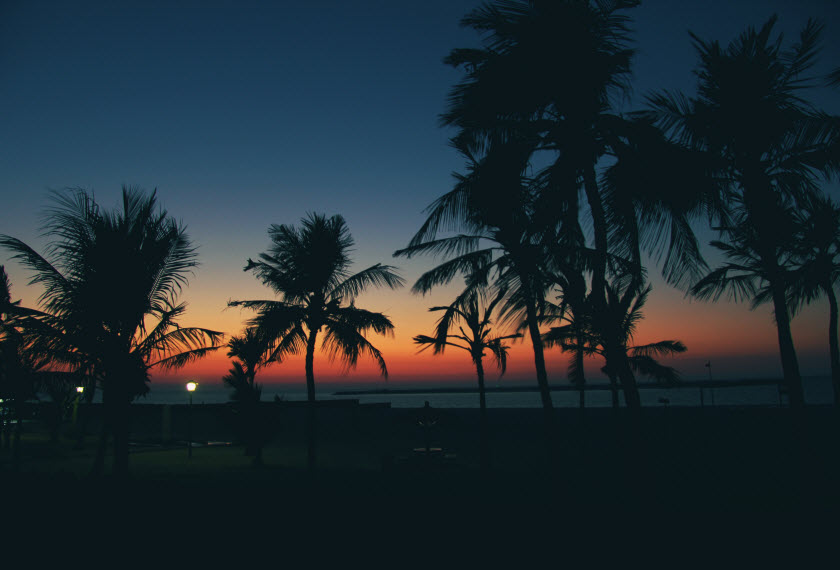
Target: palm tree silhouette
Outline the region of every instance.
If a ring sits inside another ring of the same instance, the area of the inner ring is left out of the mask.
[[[432,347],[434,354],[443,354],[448,345],[468,352],[476,368],[479,391],[481,447],[481,464],[483,469],[488,469],[490,465],[490,458],[483,359],[485,354],[485,350],[489,350],[502,375],[506,369],[508,347],[504,341],[522,337],[519,333],[500,336],[492,335],[491,318],[493,311],[502,298],[499,295],[482,308],[479,301],[483,296],[476,294],[471,294],[466,297],[460,296],[450,305],[431,307],[430,311],[444,311],[437,324],[434,336],[418,335],[414,337],[414,343],[421,346],[420,352]],[[457,325],[460,334],[449,332]]]
[[[799,41],[789,49],[783,49],[781,36],[773,38],[774,15],[760,29],[749,28],[725,48],[716,41],[705,41],[691,34],[699,57],[697,95],[691,98],[678,93],[663,93],[650,97],[660,126],[682,143],[713,158],[711,174],[722,187],[722,200],[727,203],[742,228],[721,219],[721,244],[727,243],[741,254],[746,245],[766,282],[767,294],[773,304],[785,382],[789,390],[791,406],[801,408],[804,404],[800,373],[790,329],[790,311],[787,301],[788,274],[782,258],[786,255],[785,235],[775,226],[781,205],[796,207],[816,191],[816,181],[821,174],[838,171],[838,159],[829,151],[836,132],[831,126],[834,119],[812,107],[803,97],[804,91],[821,83],[822,78],[807,75],[818,57],[821,26],[810,20],[801,32]],[[694,290],[704,290],[711,280],[705,279]]]
[[[429,206],[429,216],[406,248],[396,251],[393,255],[409,257],[420,254],[442,255],[448,259],[422,275],[412,288],[415,293],[425,294],[436,286],[448,283],[459,274],[467,278],[465,297],[492,284],[497,293],[505,292],[500,312],[504,320],[522,323],[528,328],[533,348],[536,374],[543,407],[548,422],[552,422],[553,408],[547,375],[540,329],[540,316],[546,309],[546,295],[556,282],[548,266],[550,246],[556,234],[554,221],[543,217],[546,207],[540,193],[534,191],[534,181],[523,176],[529,152],[511,145],[491,149],[481,160],[471,163],[468,175],[457,175],[456,187]],[[444,231],[463,232],[441,238],[437,236]]]
[[[249,322],[271,345],[270,360],[278,360],[289,354],[305,353],[305,371],[309,409],[307,426],[308,436],[308,466],[311,473],[315,468],[315,393],[314,356],[319,334],[323,330],[322,348],[331,359],[339,358],[349,370],[354,368],[360,356],[365,353],[378,363],[381,375],[387,378],[387,368],[381,352],[368,341],[365,335],[370,331],[380,334],[392,333],[394,327],[386,315],[357,308],[353,300],[368,287],[399,287],[404,283],[391,266],[376,264],[355,274],[349,272],[351,261],[349,255],[353,241],[343,217],[337,214],[331,217],[313,213],[302,219],[300,229],[287,225],[272,225],[268,231],[272,244],[268,252],[260,254],[259,262],[249,259],[244,271],[253,271],[260,280],[280,296],[280,300],[231,301],[228,305],[250,308],[259,312]]]
[[[608,309],[613,315],[613,319],[620,324],[621,331],[620,346],[626,355],[628,364],[636,375],[648,376],[665,385],[671,385],[679,381],[679,375],[674,368],[662,365],[656,360],[655,356],[666,356],[686,352],[686,347],[682,342],[674,340],[665,340],[643,345],[630,345],[643,316],[642,310],[652,289],[650,285],[639,291],[623,285],[619,280],[608,285]],[[570,371],[582,367],[582,356],[600,355],[605,357],[604,342],[597,329],[590,328],[586,319],[582,323],[570,319],[568,324],[553,328],[544,336],[547,346],[558,346],[565,351],[574,351],[570,366]],[[607,363],[601,370],[608,375],[613,391],[613,406],[617,408],[618,402],[616,388],[617,374]]]
[[[0,445],[2,445],[4,435],[7,448],[12,446],[11,422],[6,422],[6,415],[10,409],[14,412],[15,419],[14,442],[14,456],[19,457],[21,434],[23,422],[22,411],[25,400],[35,396],[32,371],[38,366],[32,362],[31,353],[26,350],[25,325],[29,311],[21,306],[20,301],[11,301],[11,284],[4,266],[0,265],[0,397],[4,401],[0,405]]]
[[[632,370],[620,346],[620,325],[607,319],[607,288],[610,275],[631,272],[635,289],[643,286],[642,249],[664,255],[663,273],[670,282],[697,275],[703,262],[687,217],[696,215],[702,202],[675,197],[673,191],[645,197],[645,187],[632,178],[622,178],[632,184],[619,186],[598,180],[599,163],[606,155],[626,160],[636,138],[650,138],[650,121],[623,118],[614,111],[614,103],[628,94],[632,56],[627,10],[639,5],[635,0],[611,2],[567,0],[552,2],[488,2],[467,15],[461,23],[482,33],[485,40],[482,49],[453,49],[445,63],[466,69],[466,79],[451,89],[448,110],[442,117],[443,124],[459,129],[451,141],[473,162],[499,146],[520,145],[546,202],[543,215],[552,215],[559,226],[557,236],[563,246],[584,247],[584,233],[578,212],[588,212],[594,245],[585,271],[591,276],[592,325],[600,328],[606,354],[621,379],[629,406],[636,408],[640,403]],[[581,208],[581,193],[588,207]]]
[[[56,364],[69,366],[102,382],[105,426],[93,472],[101,472],[107,432],[114,436],[114,475],[123,476],[128,474],[129,417],[131,400],[148,392],[149,369],[177,369],[219,348],[223,334],[204,328],[178,326],[177,321],[185,312],[186,304],[177,302],[177,296],[188,281],[188,275],[197,264],[195,252],[183,226],[157,205],[156,192],[147,195],[136,188],[122,187],[122,207],[111,212],[102,210],[92,195],[81,188],[53,194],[54,207],[47,211],[44,232],[51,239],[43,256],[17,238],[0,235],[0,245],[12,251],[13,257],[34,273],[33,282],[45,286],[40,301],[47,316],[39,332],[42,351],[50,353]]]
[[[246,444],[246,454],[254,456],[254,465],[263,465],[262,449],[266,436],[267,427],[261,415],[260,400],[263,387],[255,381],[257,370],[267,364],[265,358],[268,347],[255,328],[249,326],[242,336],[233,336],[228,343],[228,357],[237,358],[228,374],[222,378],[224,384],[234,389],[230,397],[234,405],[234,413],[238,419],[237,424],[244,433]]]
[[[796,267],[791,293],[792,298],[791,307],[795,310],[804,303],[810,303],[825,294],[829,304],[829,348],[834,399],[835,406],[840,406],[840,346],[838,342],[838,306],[834,288],[840,280],[840,207],[827,196],[821,196],[808,201],[802,210],[797,212],[799,226],[797,236],[793,243]]]

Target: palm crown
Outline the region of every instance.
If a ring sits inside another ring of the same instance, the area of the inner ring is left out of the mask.
[[[40,300],[45,310],[43,323],[51,327],[52,335],[42,335],[42,341],[51,344],[57,358],[67,358],[73,365],[86,367],[90,372],[132,380],[131,394],[144,393],[149,367],[178,368],[218,348],[223,333],[196,327],[179,327],[175,322],[186,311],[186,304],[177,302],[177,296],[186,284],[190,270],[197,265],[195,248],[191,244],[184,227],[157,206],[155,192],[147,196],[137,189],[123,187],[121,208],[112,212],[104,211],[89,193],[80,189],[54,195],[55,206],[47,213],[45,232],[51,239],[43,256],[18,239],[0,235],[0,244],[14,252],[14,257],[34,272],[32,282],[45,285]]]
[[[357,308],[352,301],[368,286],[396,288],[404,283],[389,265],[376,264],[353,275],[349,270],[351,262],[349,254],[353,241],[343,217],[336,215],[329,218],[321,214],[311,214],[302,220],[300,229],[287,225],[272,225],[268,231],[272,242],[269,251],[261,254],[258,261],[249,260],[245,270],[254,272],[260,280],[278,294],[279,300],[232,301],[230,305],[256,309],[258,314],[250,323],[271,341],[271,360],[281,360],[285,355],[298,353],[306,347],[307,358],[312,358],[318,333],[325,328],[324,347],[331,359],[338,358],[349,368],[355,367],[360,355],[367,354],[377,361],[382,376],[387,376],[387,368],[381,353],[363,336],[368,330],[385,335],[393,330],[393,324],[385,315]],[[308,364],[307,377],[308,384],[311,371]]]

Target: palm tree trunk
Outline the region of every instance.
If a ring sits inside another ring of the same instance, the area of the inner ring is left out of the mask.
[[[832,382],[834,390],[834,403],[836,407],[840,407],[840,344],[838,341],[838,309],[837,300],[830,282],[824,288],[828,297],[829,305],[829,342]]]
[[[613,330],[613,323],[607,322],[606,277],[608,246],[607,219],[597,184],[594,167],[584,170],[584,188],[592,216],[595,247],[597,254],[592,277],[592,298],[594,303],[595,321],[604,338],[604,355],[608,366],[617,371],[625,394],[626,407],[636,409],[640,407],[640,399],[634,376],[626,360],[626,354],[620,347]]]
[[[783,248],[783,244],[779,243],[779,235],[776,230],[775,223],[764,204],[773,203],[773,191],[760,166],[754,166],[750,169],[745,169],[744,179],[742,183],[744,203],[751,223],[760,239],[756,249],[761,263],[766,271],[772,295],[784,380],[788,390],[790,407],[796,409],[804,409],[804,397],[800,373],[790,327],[790,315],[787,305],[784,270],[779,266],[779,253]]]
[[[480,417],[480,463],[482,470],[488,470],[490,467],[490,461],[489,440],[486,402],[486,398],[483,365],[481,356],[474,358],[477,372],[479,391]]]
[[[546,464],[549,474],[554,474],[557,468],[555,463],[558,459],[558,453],[555,444],[554,410],[547,378],[542,340],[539,328],[536,308],[531,300],[533,296],[529,295],[526,310],[526,317],[533,348],[538,385],[540,392],[543,407],[545,436],[544,442],[546,447]]]
[[[305,364],[308,408],[306,429],[307,437],[307,463],[309,474],[314,475],[316,467],[316,435],[315,431],[316,421],[316,407],[314,373],[314,355],[318,330],[313,328],[310,333],[307,343],[307,347],[305,359]]]
[[[609,376],[611,395],[611,401],[613,409],[618,409],[620,406],[618,388],[618,380],[614,374],[610,373]]]
[[[641,405],[640,395],[636,381],[635,376],[630,368],[629,363],[625,354],[621,354],[619,357],[621,364],[619,371],[619,375],[624,393],[626,406],[632,409],[639,409]]]
[[[606,303],[605,297],[606,273],[608,245],[607,224],[605,212],[598,188],[594,166],[584,170],[584,189],[592,218],[596,253],[595,264],[593,268],[592,285],[592,292],[596,307],[596,311],[602,310]]]
[[[542,404],[547,417],[553,418],[553,406],[547,376],[542,339],[539,329],[537,314],[532,302],[528,302],[526,310],[526,317],[533,348],[538,385],[540,392]]]
[[[790,408],[800,409],[804,408],[804,396],[800,373],[790,327],[790,318],[787,306],[784,285],[776,278],[771,285],[774,307],[774,313],[777,326],[777,331],[784,377],[788,389]]]
[[[121,385],[117,391],[115,401],[112,402],[113,408],[113,414],[112,423],[114,443],[114,476],[118,478],[127,478],[129,473],[129,451],[131,398],[125,389]]]
[[[102,422],[99,441],[97,451],[91,471],[89,476],[98,477],[104,475],[105,456],[107,449],[108,436],[114,434],[114,400],[116,396],[114,390],[111,386],[111,380],[107,377],[102,387]]]

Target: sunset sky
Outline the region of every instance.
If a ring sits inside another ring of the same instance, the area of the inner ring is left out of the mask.
[[[241,268],[268,247],[267,227],[273,223],[297,224],[308,211],[344,215],[354,237],[356,270],[380,262],[396,265],[410,286],[434,259],[393,259],[392,253],[405,245],[424,219],[423,209],[452,186],[452,172],[462,170],[462,161],[447,142],[452,133],[437,126],[449,90],[461,74],[440,61],[453,48],[479,45],[479,36],[458,26],[459,19],[479,3],[473,0],[254,2],[47,2],[6,0],[0,6],[0,231],[43,250],[39,229],[49,190],[80,186],[92,190],[103,207],[115,207],[123,183],[157,191],[161,204],[187,225],[202,262],[184,295],[190,307],[182,323],[238,334],[250,312],[226,308],[228,300],[271,298],[271,292]],[[775,12],[787,40],[792,41],[810,15],[826,23],[819,72],[837,66],[840,53],[840,5],[835,0],[678,2],[657,0],[632,10],[638,50],[633,98],[624,105],[625,112],[643,107],[645,94],[664,88],[693,93],[695,56],[686,30],[726,43],[750,24],[758,26]],[[716,378],[779,376],[781,371],[771,308],[687,300],[682,292],[663,284],[653,263],[648,268],[654,287],[636,342],[682,339],[689,351],[673,363],[687,378],[705,377],[710,359]],[[429,306],[449,304],[458,283],[422,298],[403,290],[369,292],[356,305],[388,314],[396,326],[395,338],[373,338],[388,362],[392,383],[474,378],[466,353],[416,354],[411,337],[431,333],[437,316],[426,311]],[[792,322],[803,375],[828,373],[827,302],[808,307]],[[346,378],[322,356],[316,356],[316,381],[364,382],[376,379],[373,364],[365,362]],[[171,377],[218,381],[230,365],[223,351]],[[39,290],[27,285],[29,274],[0,251],[13,285],[13,298],[35,306]],[[533,360],[528,342],[513,347],[507,381],[533,379]],[[260,380],[304,381],[302,357],[266,369]],[[840,90],[815,90],[810,100],[830,113],[840,114]],[[566,356],[552,350],[548,362],[551,381],[565,382]],[[591,362],[593,376],[602,363]]]

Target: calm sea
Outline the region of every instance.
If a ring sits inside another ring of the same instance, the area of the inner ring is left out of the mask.
[[[318,389],[317,398],[326,400],[341,399],[359,400],[360,404],[377,403],[387,403],[396,408],[420,408],[427,401],[435,408],[471,408],[479,406],[477,393],[422,393],[420,388],[417,393],[336,395],[334,389],[327,387]],[[770,385],[702,388],[702,405],[733,406],[780,406],[778,387]],[[643,406],[701,406],[701,391],[700,387],[645,388],[640,391]],[[541,404],[539,393],[526,391],[488,392],[487,397],[488,407],[501,408],[539,408]],[[185,404],[189,402],[189,396],[183,386],[170,384],[152,383],[150,394],[137,400],[137,404]],[[810,404],[831,404],[833,396],[830,376],[813,376],[803,378],[806,402]],[[202,383],[193,395],[193,404],[218,404],[228,402],[231,390],[219,382],[218,384]],[[305,388],[285,385],[270,385],[263,388],[263,401],[272,401],[276,395],[288,401],[302,401],[306,399]],[[612,404],[609,390],[592,389],[585,392],[586,407],[608,407]],[[552,399],[555,407],[575,407],[579,405],[578,391],[564,390],[552,390]],[[401,386],[391,386],[392,389],[405,389]]]

